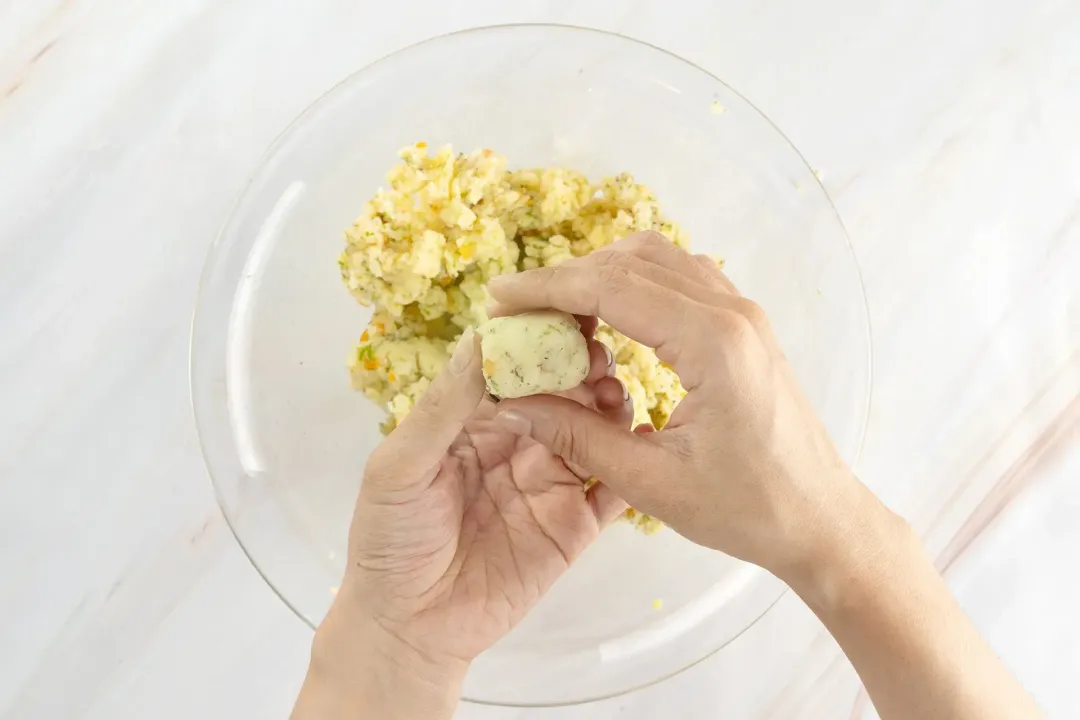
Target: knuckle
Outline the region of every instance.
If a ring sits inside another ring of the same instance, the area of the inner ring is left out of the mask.
[[[695,436],[682,433],[672,433],[666,440],[666,448],[680,467],[691,463],[699,454],[699,448]]]
[[[745,298],[738,298],[735,302],[735,307],[738,313],[744,317],[755,328],[760,328],[765,327],[768,323],[768,319],[764,310],[761,306],[754,302]]]
[[[648,230],[637,233],[632,236],[633,242],[639,247],[647,248],[654,247],[658,247],[662,248],[672,244],[670,240],[663,234],[655,230]]]
[[[625,258],[613,258],[610,262],[606,262],[599,267],[597,271],[597,281],[600,288],[606,291],[615,291],[623,289],[630,282],[632,273],[631,270],[627,267]]]
[[[756,332],[750,321],[745,315],[727,308],[718,308],[712,312],[711,320],[714,330],[714,337],[723,341],[722,345],[727,347],[739,345]]]
[[[562,277],[567,274],[567,269],[559,266],[544,266],[529,271],[537,284],[545,285]]]
[[[377,481],[381,478],[386,475],[392,461],[392,452],[387,449],[388,443],[383,442],[373,450],[369,456],[364,469],[364,480],[369,482],[373,480]]]
[[[626,253],[615,250],[610,246],[593,251],[585,257],[590,264],[596,266],[601,267],[613,264],[618,264],[620,260]]]
[[[439,382],[440,378],[436,378],[427,388],[421,398],[414,406],[410,414],[418,414],[421,416],[426,416],[432,408],[437,408],[443,405],[448,394],[447,389],[444,382]]]
[[[595,267],[602,266],[610,262],[613,257],[619,253],[608,247],[597,249],[583,256],[575,258],[560,266],[555,267],[580,266]]]
[[[732,313],[731,322],[731,326],[729,333],[733,341],[733,345],[740,347],[756,336],[756,329],[752,322],[745,316],[741,314]]]
[[[677,342],[669,342],[663,343],[655,349],[656,354],[658,358],[679,372],[684,364],[684,360],[685,354],[683,348],[683,341]],[[685,381],[689,378],[684,378],[681,374],[679,377]]]
[[[694,254],[693,259],[705,270],[711,274],[718,273],[719,269],[716,261],[707,255],[701,254]]]
[[[722,307],[714,307],[709,309],[707,316],[708,324],[717,335],[727,335],[732,329],[734,322],[733,313]]]
[[[581,449],[585,444],[583,433],[575,431],[573,427],[566,423],[560,423],[552,429],[551,449],[555,454],[567,460],[578,462]]]
[[[694,261],[699,269],[699,275],[707,285],[715,291],[719,291],[725,295],[728,294],[725,290],[722,278],[722,274],[719,266],[714,258],[702,254],[692,255]]]

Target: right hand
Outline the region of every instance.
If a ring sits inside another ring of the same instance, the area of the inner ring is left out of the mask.
[[[489,288],[497,303],[493,313],[503,315],[550,307],[579,315],[595,315],[629,337],[655,349],[659,358],[673,366],[688,393],[662,430],[629,432],[574,402],[551,396],[536,396],[500,402],[497,419],[514,432],[532,437],[566,460],[586,468],[636,509],[654,515],[690,540],[764,567],[783,577],[813,561],[814,553],[843,539],[830,531],[867,502],[877,502],[849,471],[799,387],[760,307],[742,296],[711,259],[688,254],[657,233],[641,233],[563,265],[494,278]]]

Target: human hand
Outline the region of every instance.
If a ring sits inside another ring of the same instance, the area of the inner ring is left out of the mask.
[[[350,532],[347,573],[330,613],[316,637],[312,669],[335,663],[318,662],[319,657],[352,658],[336,664],[371,667],[370,657],[359,657],[343,643],[380,653],[381,668],[407,666],[401,674],[424,682],[399,689],[398,695],[434,697],[413,715],[436,716],[442,711],[431,708],[451,698],[471,660],[510,631],[579,554],[626,505],[602,483],[583,491],[586,476],[532,439],[513,434],[492,420],[496,406],[487,399],[477,336],[470,330],[463,336],[450,361],[409,415],[379,446],[368,461]],[[578,318],[589,341],[591,371],[584,384],[563,397],[604,422],[628,426],[634,411],[620,382],[614,378],[612,354],[593,338],[596,318]]]
[[[709,258],[691,256],[657,233],[640,233],[594,253],[558,266],[497,278],[489,285],[500,315],[550,307],[572,313],[596,315],[627,336],[655,349],[659,358],[673,366],[688,393],[662,431],[638,434],[600,421],[595,415],[559,398],[538,396],[500,403],[497,420],[521,435],[537,440],[553,452],[590,470],[634,507],[662,519],[686,538],[768,568],[781,576],[800,567],[830,540],[831,519],[864,497],[798,385],[760,307],[742,296]]]
[[[500,402],[496,421],[590,471],[638,509],[660,518],[689,539],[767,568],[790,585],[823,622],[853,664],[882,718],[1042,718],[1041,710],[984,641],[951,594],[910,526],[873,496],[847,468],[798,385],[760,307],[742,297],[711,259],[691,256],[656,233],[644,233],[559,266],[499,278],[488,286],[502,315],[546,307],[600,317],[622,333],[655,349],[659,358],[673,366],[688,393],[662,430],[642,434],[597,421],[594,415],[560,398],[538,396]]]

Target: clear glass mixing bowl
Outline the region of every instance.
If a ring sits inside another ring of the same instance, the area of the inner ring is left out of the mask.
[[[347,527],[366,457],[379,441],[383,411],[349,388],[345,363],[369,315],[342,287],[336,262],[346,229],[394,162],[397,148],[423,139],[434,147],[450,142],[463,151],[486,146],[506,155],[513,166],[571,166],[594,178],[626,170],[655,190],[666,213],[689,230],[696,251],[722,254],[734,283],[765,307],[797,373],[847,460],[854,461],[863,437],[870,392],[870,344],[866,305],[856,262],[835,209],[805,161],[781,133],[746,100],[709,73],[662,50],[612,34],[559,26],[506,26],[467,31],[427,41],[382,59],[345,80],[300,116],[270,148],[234,207],[207,259],[193,329],[191,368],[193,402],[203,451],[222,509],[240,544],[268,583],[303,620],[314,627],[326,612],[342,574]],[[516,631],[476,662],[464,686],[467,700],[508,705],[550,705],[587,701],[624,692],[675,674],[726,645],[769,609],[784,591],[780,582],[764,571],[690,544],[668,530],[650,538],[618,525],[602,536]]]

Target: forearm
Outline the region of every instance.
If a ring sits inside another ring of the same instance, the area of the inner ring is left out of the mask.
[[[367,718],[382,720],[443,720],[451,717],[458,702],[465,666],[434,663],[390,637],[375,624],[360,617],[350,610],[334,607],[316,633],[310,666],[292,715],[292,720],[363,720]]]
[[[843,531],[822,546],[819,558],[808,572],[797,574],[790,581],[794,590],[803,598],[831,632],[853,664],[882,718],[1020,719],[1042,717],[1036,705],[975,630],[936,571],[911,528],[860,487],[844,509]]]

